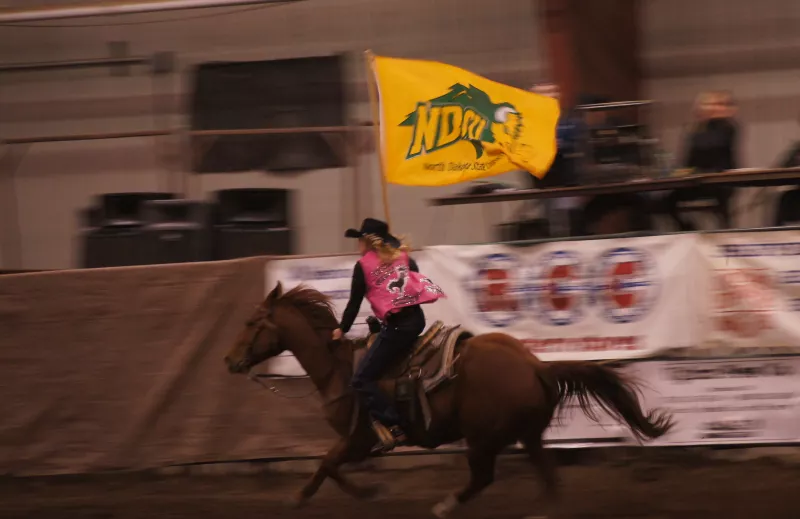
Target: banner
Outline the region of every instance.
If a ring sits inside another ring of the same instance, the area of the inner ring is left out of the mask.
[[[734,348],[797,348],[800,344],[800,230],[718,233],[700,235],[698,244],[705,263],[704,288],[700,293],[704,296],[708,315],[704,345]]]
[[[598,419],[597,423],[589,418],[580,408],[576,401],[572,401],[560,409],[544,435],[545,442],[551,446],[567,446],[571,447],[600,445],[601,444],[629,443],[633,440],[633,436],[629,429],[607,413],[599,406],[593,406],[594,414]]]
[[[377,85],[380,110],[381,147],[387,181],[396,184],[427,186],[441,186],[523,169],[542,179],[550,167],[556,152],[556,126],[559,115],[557,100],[494,82],[454,66],[437,62],[373,57],[371,62]]]
[[[442,246],[426,249],[424,273],[443,288],[449,299],[425,308],[428,319],[440,319],[447,323],[459,323],[474,333],[503,332],[523,341],[542,360],[581,360],[638,358],[696,345],[700,338],[700,301],[694,296],[698,262],[694,235],[671,235],[621,239],[550,242],[522,248],[497,245]]]
[[[800,443],[800,361],[800,356],[674,361],[637,361],[626,366],[622,369],[641,384],[643,407],[647,410],[660,409],[671,414],[675,422],[673,429],[664,436],[644,445],[659,446],[772,443]],[[563,409],[545,434],[545,439],[553,446],[599,446],[614,443],[633,443],[637,441],[629,430],[601,409],[595,408],[599,423],[590,419],[572,403]]]
[[[761,358],[639,362],[633,365],[635,376],[646,383],[644,402],[648,408],[661,408],[671,413],[677,422],[674,430],[651,444],[656,445],[768,443],[799,442],[800,435],[800,357],[762,357]]]

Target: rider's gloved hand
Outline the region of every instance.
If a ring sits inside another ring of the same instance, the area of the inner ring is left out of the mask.
[[[373,316],[369,316],[367,319],[368,328],[370,333],[373,334],[379,333],[381,328],[381,323],[377,318]]]

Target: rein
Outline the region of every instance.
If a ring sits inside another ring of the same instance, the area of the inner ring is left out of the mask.
[[[248,379],[256,383],[266,390],[279,397],[287,399],[304,399],[309,397],[318,392],[323,392],[319,389],[315,385],[310,392],[299,395],[288,395],[283,392],[273,384],[265,383],[256,372],[251,371],[247,375]],[[352,395],[352,391],[346,391],[329,400],[323,398],[323,406],[328,407]],[[336,374],[336,366],[332,365],[330,370],[326,375],[323,385],[327,386],[330,381]]]
[[[275,386],[262,381],[257,374],[250,372],[247,378],[256,383],[266,390],[267,390],[279,397],[287,399],[305,399],[318,392],[319,390],[315,387],[308,393],[301,395],[287,395],[282,392]],[[329,400],[323,400],[323,407],[328,407],[352,395],[352,392],[344,392]]]
[[[274,385],[265,383],[260,379],[258,374],[251,372],[248,373],[248,377],[251,381],[255,382],[265,389],[280,397],[288,399],[302,399],[310,397],[319,390],[315,387],[309,392],[305,394],[301,395],[287,395],[282,392]]]

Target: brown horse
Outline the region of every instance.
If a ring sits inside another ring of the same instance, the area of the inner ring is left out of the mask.
[[[429,448],[466,439],[471,477],[468,485],[436,505],[433,510],[436,516],[443,517],[478,494],[493,482],[496,456],[507,446],[521,441],[544,482],[548,505],[552,508],[556,501],[557,485],[554,467],[543,448],[542,437],[559,405],[573,397],[591,418],[593,400],[629,426],[638,438],[656,438],[668,431],[673,423],[668,416],[660,412],[643,413],[633,384],[612,368],[591,362],[543,362],[527,351],[519,341],[504,333],[465,337],[458,346],[459,358],[455,367],[456,377],[429,396],[431,423],[428,431],[421,423],[407,431],[413,443]],[[331,478],[346,492],[358,498],[369,498],[376,494],[378,488],[355,485],[338,470],[345,463],[362,461],[369,456],[377,438],[365,413],[359,411],[355,395],[349,388],[355,343],[347,340],[331,341],[331,332],[339,325],[327,297],[315,289],[299,286],[283,294],[280,282],[258,308],[225,360],[231,373],[247,373],[253,366],[286,350],[293,353],[321,394],[326,419],[341,438],[323,458],[320,467],[297,496],[296,504],[301,505],[314,495],[327,477]]]

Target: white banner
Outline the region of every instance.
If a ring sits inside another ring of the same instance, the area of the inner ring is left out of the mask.
[[[699,302],[694,295],[698,262],[695,235],[674,235],[621,239],[553,242],[522,248],[495,245],[443,246],[426,249],[424,272],[444,289],[449,299],[426,308],[426,314],[448,323],[460,323],[474,333],[504,332],[520,339],[543,360],[627,359],[647,356],[669,349],[693,346],[700,340]]]
[[[546,442],[555,444],[584,445],[616,443],[628,443],[633,440],[633,435],[627,427],[621,424],[607,413],[599,406],[594,405],[594,414],[598,419],[597,423],[589,418],[580,408],[577,402],[571,402],[561,408],[543,437]]]
[[[761,358],[638,362],[632,366],[637,377],[647,384],[644,401],[647,408],[661,408],[673,414],[677,426],[653,445],[764,443],[800,442],[800,357],[763,357]]]
[[[779,443],[795,443],[800,441],[800,356],[772,357],[675,361],[639,361],[623,368],[641,383],[643,408],[648,411],[658,408],[671,414],[675,421],[675,426],[667,435],[644,445],[664,446],[718,444]],[[628,443],[636,442],[630,430],[601,410],[595,409],[600,423],[593,422],[572,403],[553,423],[544,438],[554,445],[606,445],[612,440]]]
[[[740,348],[795,348],[800,346],[800,231],[771,231],[709,234],[699,236],[699,246],[706,265],[707,288],[704,292],[708,316],[704,345]]]

